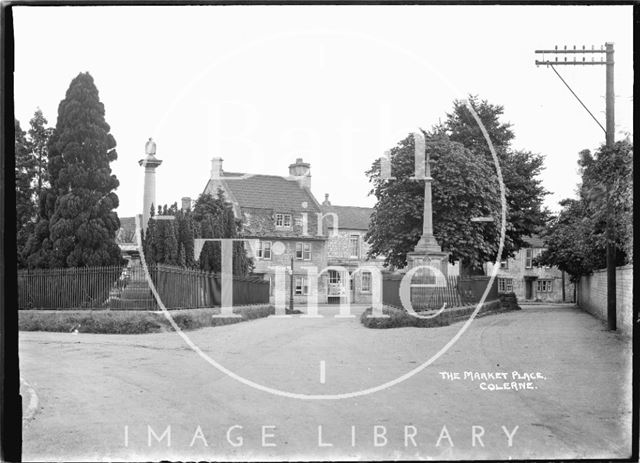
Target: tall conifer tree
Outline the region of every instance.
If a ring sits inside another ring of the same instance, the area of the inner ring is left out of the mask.
[[[50,186],[41,196],[41,217],[34,234],[27,244],[28,263],[32,267],[72,267],[118,265],[122,263],[122,256],[115,239],[119,224],[116,211],[119,201],[114,191],[119,185],[117,178],[112,174],[110,164],[117,159],[116,143],[105,120],[105,111],[90,73],[82,73],[73,79],[58,109],[57,123],[49,143],[49,164]]]

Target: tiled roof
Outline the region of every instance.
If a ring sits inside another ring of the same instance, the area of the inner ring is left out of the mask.
[[[373,208],[349,206],[336,206],[330,205],[328,206],[322,206],[323,213],[333,212],[337,214],[338,218],[338,228],[341,229],[364,230],[368,230],[370,218],[373,212]],[[326,222],[327,226],[332,226],[332,218],[327,216]]]
[[[259,174],[251,175],[236,173],[224,172],[222,179],[238,205],[243,208],[270,209],[276,211],[288,212],[299,211],[320,212],[319,205],[309,190],[304,188],[295,180],[280,176]],[[205,192],[210,188],[208,182]]]
[[[543,240],[537,235],[533,235],[530,237],[524,237],[523,240],[532,248],[544,248],[545,246]]]

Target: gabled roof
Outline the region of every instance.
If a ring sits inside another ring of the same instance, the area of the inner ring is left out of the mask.
[[[528,244],[528,247],[533,248],[544,248],[545,246],[543,241],[539,236],[534,234],[530,237],[524,237],[523,240],[524,241]]]
[[[373,208],[350,206],[344,206],[322,205],[322,213],[336,213],[338,217],[338,229],[364,230],[364,231],[368,230],[370,218],[374,210]],[[328,216],[325,220],[328,227],[332,227],[332,218]]]
[[[294,179],[280,176],[258,174],[252,175],[240,173],[224,172],[221,179],[227,189],[231,194],[232,200],[242,208],[270,209],[274,211],[291,212],[299,211],[320,212],[320,206],[309,190],[300,186],[299,182]],[[209,190],[211,179],[205,187],[205,191]]]

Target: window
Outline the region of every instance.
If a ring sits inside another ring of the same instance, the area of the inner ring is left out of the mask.
[[[538,280],[537,283],[537,292],[552,292],[553,284],[553,280]]]
[[[529,248],[525,250],[526,254],[525,255],[525,267],[526,269],[530,269],[534,266],[532,265],[533,257],[533,248]]]
[[[275,224],[276,228],[291,228],[292,219],[291,214],[286,214],[279,213],[275,214]]]
[[[508,269],[508,261],[506,260],[504,260],[500,262],[500,268],[503,269]]]
[[[269,241],[259,241],[258,245],[257,256],[260,259],[270,260],[271,258],[271,242]]]
[[[311,245],[312,244],[308,243],[296,242],[295,258],[298,260],[311,260]]]
[[[359,235],[351,235],[350,238],[350,256],[355,258],[359,257]]]
[[[509,293],[513,292],[513,279],[509,278],[498,278],[498,292],[501,293]]]
[[[364,294],[365,293],[371,292],[371,276],[372,278],[371,272],[365,271],[363,271],[362,276],[362,281],[361,290]]]
[[[295,278],[295,295],[308,295],[308,288],[307,277],[298,276],[296,277]]]

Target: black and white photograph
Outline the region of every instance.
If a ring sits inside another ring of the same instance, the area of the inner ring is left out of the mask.
[[[3,460],[33,462],[189,461],[638,460],[638,441],[633,368],[633,337],[639,319],[633,304],[633,176],[634,4],[355,4],[206,2],[177,4],[7,2],[3,4],[4,100],[3,211],[3,362],[13,338],[16,368],[3,384],[3,416],[14,407],[15,420],[3,419]]]

